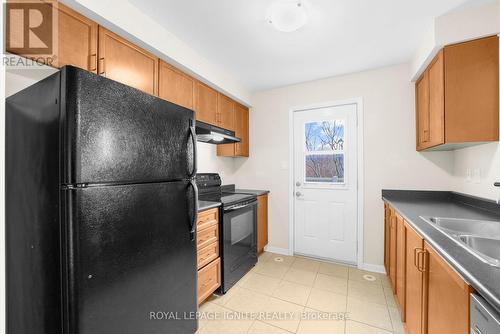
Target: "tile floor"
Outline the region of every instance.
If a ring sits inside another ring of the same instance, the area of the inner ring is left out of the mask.
[[[213,296],[200,306],[201,315],[198,334],[287,334],[291,333],[304,334],[315,333],[370,334],[403,333],[399,312],[387,279],[384,275],[359,270],[351,267],[317,261],[300,257],[284,256],[266,252],[259,257],[258,264],[224,296]],[[366,273],[375,277],[375,281],[369,281],[363,278]]]

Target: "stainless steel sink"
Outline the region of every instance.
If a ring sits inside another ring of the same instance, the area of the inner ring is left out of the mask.
[[[495,239],[475,236],[467,235],[460,235],[459,238],[461,242],[462,242],[477,252],[487,257],[489,261],[494,261],[498,266],[500,263],[500,239]]]
[[[421,217],[423,220],[432,225],[470,252],[484,262],[494,266],[500,267],[500,222],[494,221],[437,217]]]
[[[437,227],[450,232],[454,234],[470,234],[474,235],[487,237],[496,236],[500,238],[500,222],[492,221],[477,220],[467,219],[449,218],[435,217],[430,217],[427,219],[423,218]]]

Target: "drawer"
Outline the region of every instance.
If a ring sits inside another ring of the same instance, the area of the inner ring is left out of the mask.
[[[198,271],[198,304],[199,304],[211,295],[221,284],[221,271],[220,258],[218,258],[206,266],[202,269]]]
[[[214,242],[201,249],[198,249],[197,254],[197,268],[199,269],[206,265],[215,259],[219,257],[219,247],[218,242]]]
[[[218,240],[218,224],[216,224],[208,227],[197,232],[197,249],[199,250],[207,246],[212,243],[216,242],[217,244]]]
[[[209,227],[213,225],[217,225],[218,223],[218,210],[219,209],[216,208],[208,210],[198,213],[197,226],[197,231],[199,231]]]

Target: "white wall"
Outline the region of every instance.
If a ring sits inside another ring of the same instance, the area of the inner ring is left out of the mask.
[[[458,8],[435,19],[427,33],[423,32],[423,41],[420,47],[415,54],[412,61],[411,77],[413,81],[417,80],[420,75],[425,69],[440,49],[447,45],[497,34],[500,30],[500,0],[484,0],[486,1],[473,2]]]
[[[364,262],[368,264],[383,265],[383,205],[381,199],[382,188],[407,189],[448,189],[452,181],[453,165],[453,153],[447,152],[416,153],[415,145],[414,85],[409,81],[410,65],[406,64],[386,68],[306,83],[256,93],[252,98],[253,108],[250,123],[250,159],[236,161],[236,183],[242,187],[270,189],[269,220],[269,246],[288,249],[289,225],[288,191],[289,183],[289,112],[291,108],[331,101],[362,97],[364,105],[364,232]]]

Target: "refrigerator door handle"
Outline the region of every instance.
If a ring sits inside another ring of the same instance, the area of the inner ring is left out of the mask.
[[[195,240],[196,232],[196,226],[198,214],[198,189],[196,184],[194,180],[192,180],[194,179],[190,180],[190,185],[193,189],[194,194],[193,199],[193,206],[192,204],[193,209],[193,213],[191,214],[190,229],[190,240],[193,241]]]
[[[192,142],[193,148],[193,169],[191,173],[190,177],[194,177],[196,175],[197,171],[197,145],[196,132],[195,127],[194,120],[190,120],[190,134]]]

